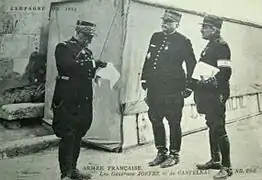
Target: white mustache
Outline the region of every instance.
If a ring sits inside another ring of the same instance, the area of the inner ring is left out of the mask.
[[[162,25],[162,28],[166,28],[165,29],[169,27],[166,25]]]

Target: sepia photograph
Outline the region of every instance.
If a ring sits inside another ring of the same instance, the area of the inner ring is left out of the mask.
[[[136,180],[262,180],[262,76],[259,72],[262,64],[262,20],[262,2],[258,0],[247,1],[205,0],[198,2],[191,0],[178,1],[174,0],[0,0],[0,7],[0,180],[123,180],[127,179]]]

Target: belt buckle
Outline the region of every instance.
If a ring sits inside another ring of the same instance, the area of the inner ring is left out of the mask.
[[[70,78],[66,76],[61,76],[61,79],[64,80],[69,80]]]

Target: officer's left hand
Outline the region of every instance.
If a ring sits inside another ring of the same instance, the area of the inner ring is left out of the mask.
[[[147,89],[147,86],[145,82],[144,82],[142,83],[141,84],[141,85],[144,91],[145,90]]]
[[[95,84],[96,84],[100,85],[100,81],[101,77],[97,75],[96,75],[94,79]]]
[[[220,95],[220,102],[224,104],[225,104],[229,96],[229,93],[223,93],[221,94]]]
[[[204,80],[204,84],[210,84],[214,86],[217,86],[218,85],[217,81],[215,77],[211,77],[206,80]]]
[[[205,78],[201,78],[201,80],[197,82],[197,84],[202,85],[211,85],[217,87],[218,84],[216,78],[215,77],[211,77],[205,80],[203,79]]]
[[[182,92],[182,94],[184,98],[187,98],[192,94],[192,90],[191,90],[187,88],[187,89]]]
[[[95,62],[97,66],[101,68],[105,68],[107,66],[107,62],[102,61],[100,60],[96,60]]]

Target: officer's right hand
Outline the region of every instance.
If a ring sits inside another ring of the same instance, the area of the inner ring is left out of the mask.
[[[203,76],[200,76],[200,79],[202,80],[197,80],[197,82],[196,82],[198,85],[205,84],[205,80]]]
[[[184,98],[188,98],[192,93],[192,90],[187,88],[187,89],[182,92],[182,94]]]
[[[195,84],[199,86],[203,86],[203,85],[207,84],[203,76],[200,76],[200,80],[196,80]]]
[[[146,82],[142,82],[141,85],[143,89],[144,90],[148,89],[147,88]]]

